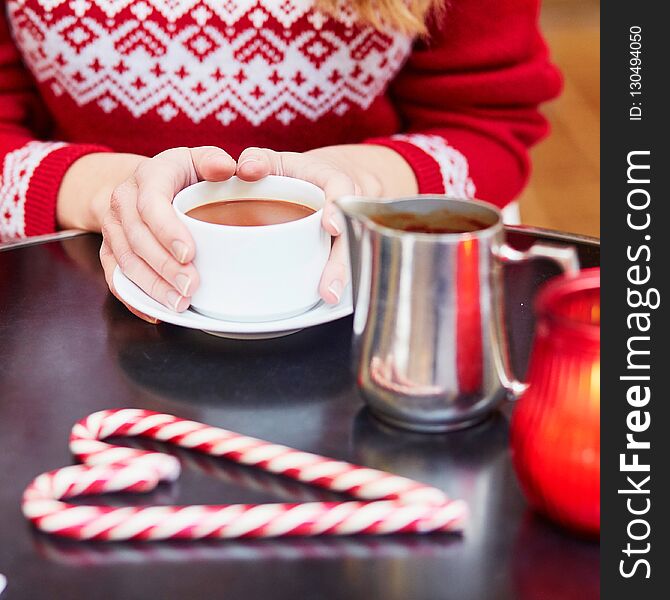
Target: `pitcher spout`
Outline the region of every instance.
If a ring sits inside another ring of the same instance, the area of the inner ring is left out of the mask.
[[[386,214],[391,210],[393,205],[398,202],[396,200],[375,198],[370,198],[351,196],[344,196],[334,201],[336,205],[341,211],[348,222],[351,221],[363,222],[372,220],[376,216]]]
[[[335,202],[336,206],[340,209],[346,219],[362,220],[368,217],[375,212],[376,206],[378,202],[366,198],[351,196],[346,196],[336,199]]]

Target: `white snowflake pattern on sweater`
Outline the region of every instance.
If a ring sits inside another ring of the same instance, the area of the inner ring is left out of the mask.
[[[16,41],[37,81],[48,84],[56,97],[66,93],[80,106],[95,102],[106,114],[124,106],[135,118],[154,112],[166,123],[183,113],[195,124],[212,115],[225,125],[240,117],[257,126],[273,118],[286,125],[299,115],[315,121],[327,113],[344,114],[353,105],[366,110],[385,90],[410,53],[412,39],[397,32],[382,32],[357,24],[352,11],[344,1],[336,19],[315,10],[313,0],[117,0],[75,0],[69,3],[71,11],[55,10],[67,0],[37,0],[40,11],[19,0],[9,2],[9,18],[15,22]],[[121,22],[114,20],[125,8],[129,11]]]

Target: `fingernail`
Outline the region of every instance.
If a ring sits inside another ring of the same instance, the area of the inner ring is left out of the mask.
[[[179,262],[184,263],[188,252],[188,247],[183,241],[175,240],[171,246],[171,251],[173,255]]]
[[[336,303],[340,301],[343,289],[343,284],[341,280],[335,279],[337,280],[332,281],[329,287],[328,286],[328,291],[334,295],[336,299]]]
[[[331,217],[330,216],[329,223],[333,229],[336,235],[340,235],[342,230],[336,218],[335,216]]]
[[[180,295],[177,291],[173,290],[169,290],[167,293],[167,301],[171,308],[176,311],[180,313],[180,304],[182,304],[184,300],[184,297]]]
[[[192,282],[191,278],[186,274],[180,273],[175,277],[177,287],[183,296],[189,296],[189,289]]]

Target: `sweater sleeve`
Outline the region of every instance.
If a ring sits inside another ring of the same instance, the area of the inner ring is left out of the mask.
[[[402,155],[414,170],[421,193],[444,193],[466,197],[476,197],[504,207],[520,192],[529,175],[528,148],[548,133],[548,124],[538,110],[538,104],[556,96],[561,88],[561,76],[548,60],[548,53],[538,27],[538,0],[453,0],[431,27],[431,37],[417,43],[408,61],[391,86],[390,92],[403,126],[403,132],[393,136],[369,139],[365,142],[390,147]]]
[[[0,2],[0,242],[16,238],[53,232],[56,228],[55,210],[58,191],[65,172],[75,160],[87,153],[105,151],[106,147],[93,145],[75,144],[39,139],[47,136],[49,129],[49,121],[47,113],[40,100],[29,74],[23,65],[9,32],[4,2]]]

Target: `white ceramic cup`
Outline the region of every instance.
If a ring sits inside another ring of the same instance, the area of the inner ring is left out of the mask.
[[[324,191],[310,183],[289,177],[269,176],[255,182],[246,182],[235,177],[223,182],[201,182],[185,188],[175,196],[173,203],[177,216],[188,228],[195,243],[195,255],[194,264],[200,275],[200,285],[191,298],[191,307],[204,315],[219,319],[242,322],[272,321],[297,315],[307,311],[319,301],[318,284],[330,251],[330,235],[320,226],[325,199]],[[195,219],[185,214],[193,208],[222,200],[241,200],[247,198],[257,198],[289,201],[312,207],[316,212],[306,217],[291,222],[262,226],[234,226],[214,224]]]

